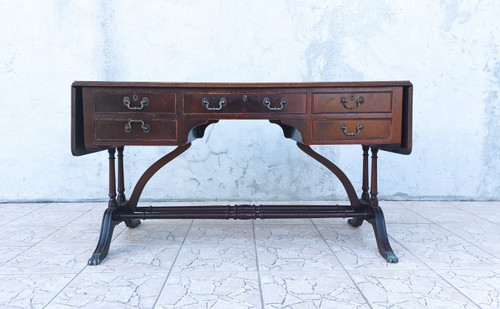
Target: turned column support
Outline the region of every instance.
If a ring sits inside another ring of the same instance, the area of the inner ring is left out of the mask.
[[[114,148],[110,148],[108,149],[109,159],[109,191],[108,195],[109,197],[108,204],[108,208],[116,208],[118,204],[117,205],[116,194],[116,183],[115,162],[115,153],[116,149]]]
[[[118,187],[117,192],[118,190],[117,199],[118,205],[122,205],[126,202],[126,198],[124,193],[125,189],[124,184],[124,170],[123,155],[124,147],[120,145],[117,149],[118,172]]]
[[[376,147],[371,147],[372,156],[371,171],[371,178],[370,199],[370,207],[375,208],[379,207],[377,195],[378,195],[377,174],[377,160],[378,148]]]
[[[362,185],[362,192],[361,199],[364,201],[368,203],[370,199],[369,190],[369,175],[368,168],[369,154],[369,150],[370,146],[364,145],[362,146],[363,152],[363,164]]]

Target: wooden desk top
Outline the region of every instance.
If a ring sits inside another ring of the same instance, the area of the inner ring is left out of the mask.
[[[222,119],[266,119],[279,125],[283,130],[285,136],[306,145],[323,144],[352,144],[375,145],[384,150],[404,154],[410,154],[412,143],[412,84],[407,81],[375,82],[263,83],[166,83],[144,82],[101,82],[79,81],[72,84],[72,154],[83,155],[112,147],[130,145],[182,145],[202,136],[207,126]]]

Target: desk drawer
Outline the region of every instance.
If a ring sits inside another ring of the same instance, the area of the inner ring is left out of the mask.
[[[312,113],[363,113],[386,112],[392,112],[393,89],[381,90],[380,89],[374,90],[367,89],[365,90],[360,90],[356,89],[356,91],[325,92],[317,91],[313,92],[313,96]]]
[[[306,94],[305,93],[243,93],[239,94],[231,93],[192,93],[184,95],[184,112],[187,113],[306,113]]]
[[[102,142],[115,142],[119,141],[143,143],[150,141],[171,141],[177,139],[177,120],[168,120],[160,119],[150,120],[146,119],[126,119],[122,120],[108,119],[95,119],[95,139],[97,143]]]
[[[312,138],[318,140],[318,139],[331,140],[354,141],[358,142],[361,140],[387,140],[388,143],[400,138],[392,135],[392,119],[360,119],[358,120],[321,120],[313,121]]]
[[[102,89],[96,88],[91,90],[93,97],[95,113],[116,112],[136,112],[141,113],[146,112],[165,113],[172,114],[176,113],[176,93],[154,89],[136,89],[121,90],[115,89]]]

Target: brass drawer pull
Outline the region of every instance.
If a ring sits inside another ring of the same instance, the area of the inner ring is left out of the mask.
[[[350,136],[355,136],[359,135],[364,128],[364,127],[363,123],[359,123],[357,127],[356,128],[356,132],[354,133],[349,133],[347,132],[347,128],[345,124],[341,124],[340,126],[340,130],[345,134],[343,135]]]
[[[204,97],[201,102],[202,104],[207,110],[212,111],[218,111],[222,109],[223,107],[227,105],[227,101],[226,98],[222,97],[219,101],[219,107],[209,107],[210,102],[209,101],[206,97]]]
[[[347,106],[348,102],[346,98],[347,97],[342,96],[340,100],[340,103],[347,109],[355,109],[360,107],[364,102],[364,98],[365,97],[361,96],[356,100],[356,106]],[[354,101],[355,97],[356,96],[352,95],[348,97],[351,102]]]
[[[132,103],[129,97],[127,96],[126,95],[123,99],[123,101],[124,105],[128,107],[128,109],[133,110],[141,110],[145,107],[149,105],[149,99],[146,97],[143,98],[140,103],[141,106],[139,107],[135,107],[131,106],[131,102]],[[138,97],[135,93],[132,98],[132,99],[135,103],[138,99]]]
[[[131,120],[127,123],[125,124],[124,129],[126,133],[130,133],[132,129],[132,123],[140,123],[141,125],[141,127],[145,133],[148,133],[150,130],[150,126],[147,124],[142,120]]]
[[[271,100],[267,97],[266,96],[263,100],[263,103],[269,110],[274,111],[279,111],[283,110],[283,109],[288,103],[286,98],[282,98],[280,102],[280,107],[271,107]]]

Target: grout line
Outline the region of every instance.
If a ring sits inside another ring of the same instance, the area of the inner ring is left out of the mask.
[[[156,299],[155,300],[153,305],[152,308],[155,308],[158,301],[165,287],[171,273],[174,267],[178,257],[185,242],[188,236],[192,226],[194,222],[194,220],[191,220],[191,224],[190,224],[185,236],[179,248],[170,268],[164,281]]]
[[[344,271],[350,279],[355,286],[356,288],[363,298],[368,306],[373,309],[373,307],[368,300],[348,271],[340,260],[339,258],[332,248],[326,240],[321,232],[317,227],[313,220],[311,220],[312,223],[321,237],[325,243],[337,260],[341,266]]]
[[[257,247],[256,238],[254,221],[252,219],[252,228],[254,241],[254,245],[256,261],[256,267],[257,271],[259,288],[261,303],[262,308],[265,308],[265,305],[263,297],[263,291],[262,286],[261,275],[259,265],[259,261]]]

